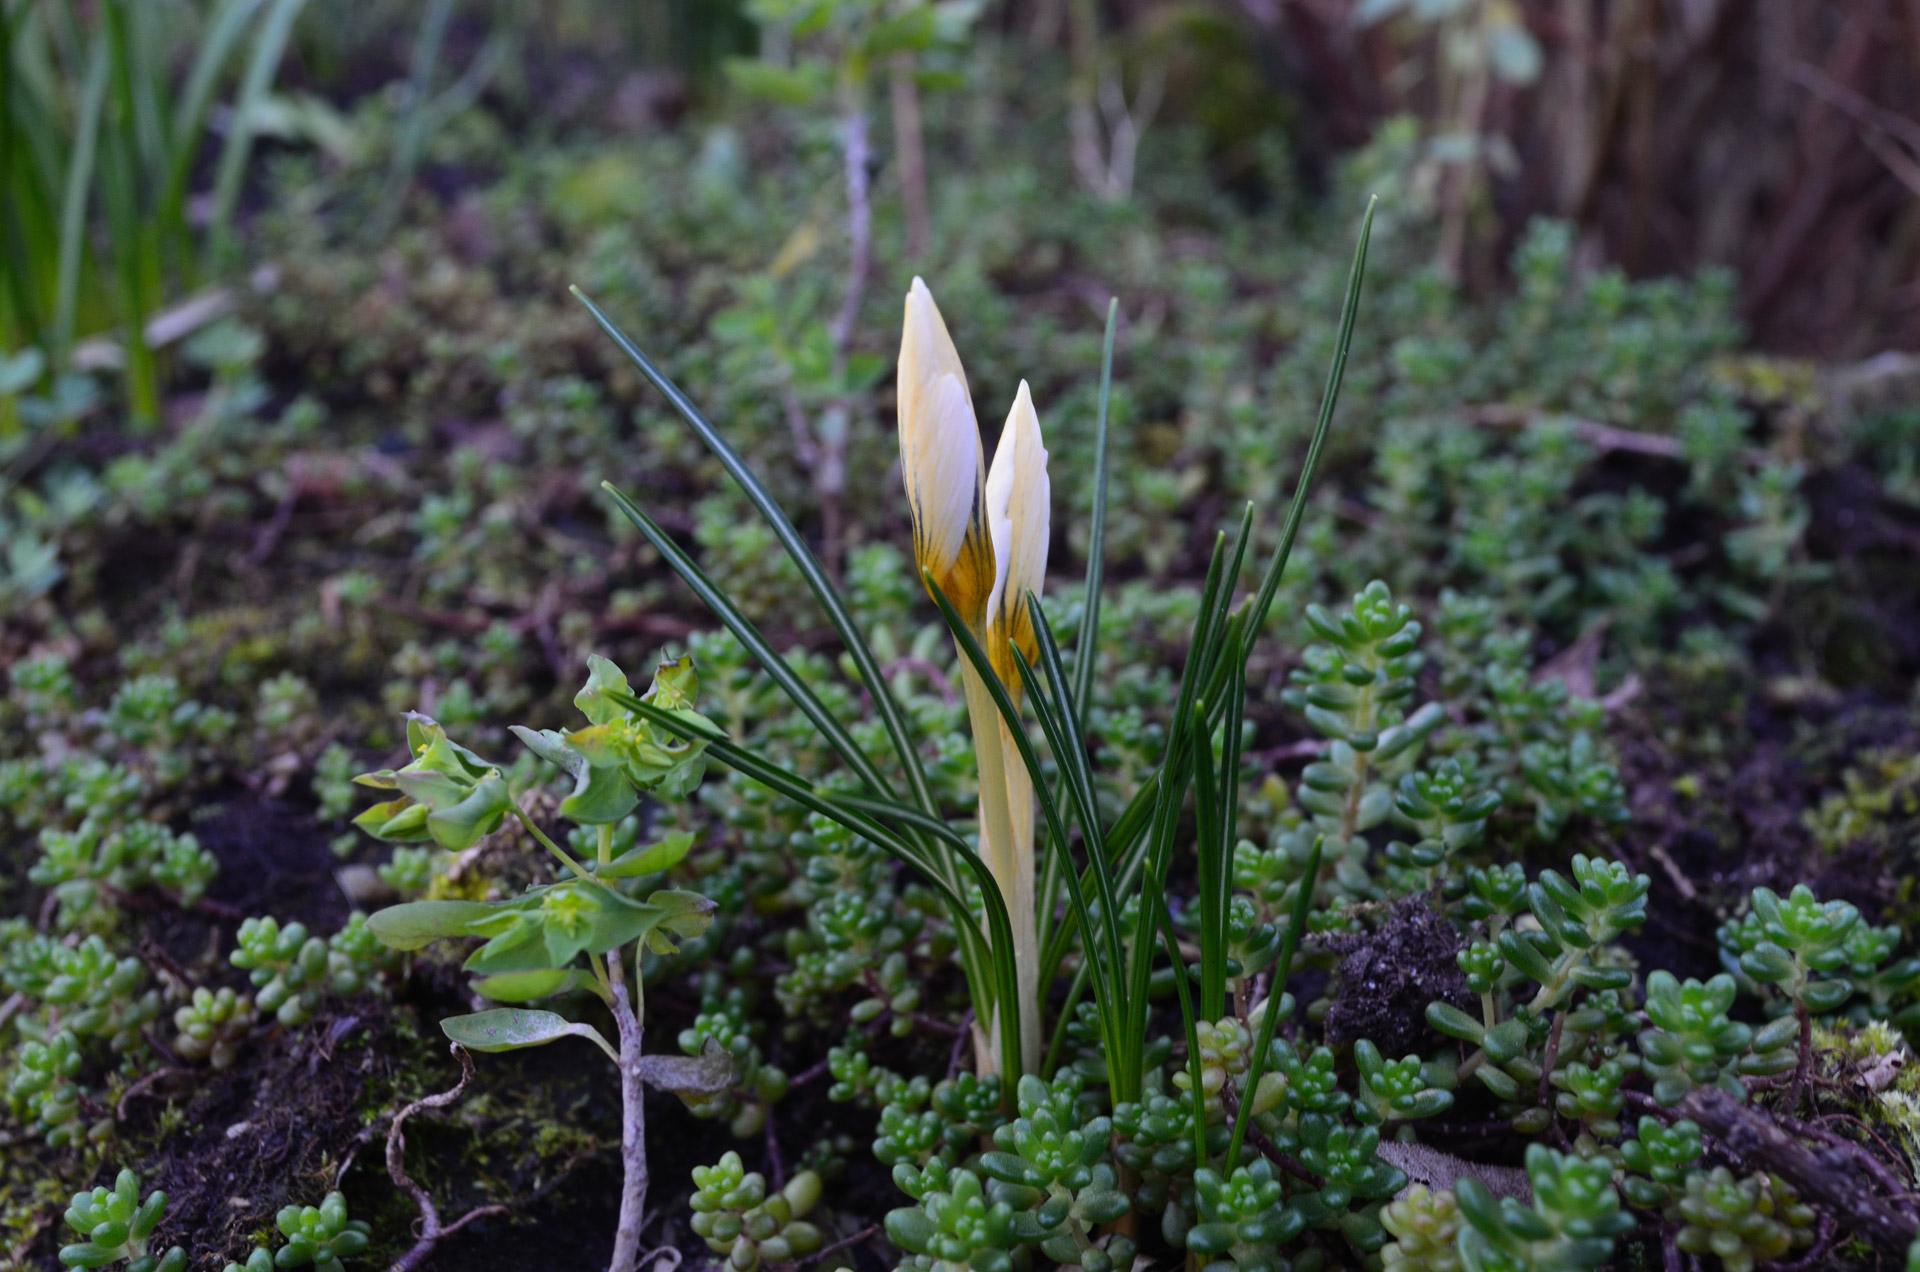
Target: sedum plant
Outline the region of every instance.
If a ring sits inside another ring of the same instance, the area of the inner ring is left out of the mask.
[[[344,1272],[344,1261],[367,1250],[371,1229],[365,1221],[350,1219],[344,1195],[336,1191],[328,1194],[319,1206],[288,1205],[279,1211],[274,1224],[282,1240],[277,1252],[257,1247],[243,1263],[228,1263],[224,1272],[267,1272],[271,1269],[312,1267],[316,1272]]]
[[[1608,1163],[1565,1156],[1536,1143],[1528,1148],[1525,1165],[1534,1196],[1531,1207],[1510,1198],[1496,1198],[1485,1185],[1470,1177],[1457,1181],[1455,1192],[1464,1224],[1458,1243],[1459,1258],[1468,1272],[1529,1272],[1534,1269],[1557,1272],[1599,1267],[1611,1257],[1616,1239],[1634,1226],[1631,1216],[1621,1210]]]
[[[187,1060],[204,1060],[216,1071],[232,1066],[240,1044],[250,1032],[257,1018],[252,997],[222,986],[217,992],[196,986],[189,1002],[176,1009],[173,1019],[179,1033],[172,1046],[176,1054]]]
[[[368,1246],[369,1228],[365,1222],[349,1218],[344,1197],[338,1191],[327,1195],[320,1206],[290,1206],[282,1208],[276,1217],[276,1226],[286,1242],[275,1255],[275,1265],[282,1268],[312,1267],[317,1272],[343,1272],[342,1260],[360,1253]]]
[[[1457,1272],[1463,1266],[1456,1246],[1461,1226],[1458,1204],[1450,1191],[1433,1192],[1426,1185],[1414,1184],[1401,1196],[1382,1208],[1380,1222],[1394,1240],[1381,1249],[1381,1259],[1386,1272]]]
[[[1714,1254],[1727,1272],[1751,1272],[1757,1261],[1779,1261],[1812,1238],[1813,1210],[1799,1203],[1795,1191],[1778,1178],[1761,1173],[1739,1179],[1723,1165],[1709,1170],[1688,1174],[1684,1192],[1674,1207],[1682,1224],[1675,1241],[1680,1249],[1694,1255]]]
[[[690,1201],[693,1231],[736,1272],[755,1272],[765,1263],[786,1264],[817,1252],[824,1241],[818,1228],[804,1219],[819,1201],[823,1184],[819,1175],[809,1169],[797,1173],[779,1190],[769,1197],[765,1179],[757,1172],[746,1172],[738,1154],[730,1150],[712,1167],[696,1167],[692,1173],[695,1190]]]
[[[121,1169],[112,1189],[101,1187],[75,1194],[64,1216],[67,1226],[86,1239],[59,1250],[60,1262],[70,1268],[88,1269],[124,1266],[127,1272],[184,1272],[188,1256],[178,1245],[160,1253],[149,1253],[152,1235],[163,1217],[167,1202],[166,1193],[156,1190],[141,1201],[137,1177],[131,1170]]]

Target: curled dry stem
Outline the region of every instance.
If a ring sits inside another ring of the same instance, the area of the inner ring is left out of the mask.
[[[462,1065],[462,1077],[453,1089],[412,1102],[395,1113],[386,1139],[386,1161],[388,1172],[395,1186],[414,1201],[420,1213],[420,1232],[415,1245],[393,1264],[392,1272],[417,1272],[433,1254],[439,1242],[480,1218],[508,1214],[508,1206],[493,1205],[476,1208],[452,1223],[443,1225],[438,1209],[427,1190],[409,1177],[404,1168],[405,1135],[404,1124],[407,1118],[423,1110],[444,1108],[461,1099],[474,1078],[472,1058],[466,1049],[456,1044],[450,1048]]]

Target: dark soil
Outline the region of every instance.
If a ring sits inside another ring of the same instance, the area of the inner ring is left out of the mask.
[[[1448,1045],[1447,1040],[1426,1024],[1426,1006],[1432,1001],[1445,1001],[1471,1013],[1478,1005],[1455,958],[1464,945],[1458,931],[1420,896],[1402,900],[1386,923],[1352,947],[1338,967],[1330,1006],[1323,1021],[1327,1044],[1343,1048],[1362,1038],[1372,1040],[1386,1056],[1395,1057]]]
[[[269,914],[306,923],[314,932],[329,933],[344,925],[352,908],[334,880],[336,862],[330,851],[331,832],[307,808],[263,797],[239,787],[227,799],[211,802],[210,814],[191,826],[202,847],[218,859],[222,870],[207,894],[209,900],[248,914]]]

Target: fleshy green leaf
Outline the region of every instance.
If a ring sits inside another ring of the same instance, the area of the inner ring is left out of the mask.
[[[365,927],[385,944],[396,949],[408,950],[421,948],[435,940],[472,935],[472,924],[496,914],[498,907],[480,902],[443,900],[410,902],[383,909],[369,918]]]
[[[570,1021],[553,1012],[513,1008],[500,1008],[443,1020],[440,1027],[450,1040],[471,1050],[492,1053],[542,1045],[567,1036],[585,1037],[606,1049],[606,1040],[590,1026]]]
[[[673,832],[654,844],[639,846],[630,850],[606,865],[597,868],[595,874],[603,878],[628,878],[661,872],[679,863],[691,850],[695,838],[690,832]]]
[[[551,968],[504,973],[483,978],[473,984],[474,991],[491,1000],[508,1003],[523,1003],[584,989],[593,990],[599,987],[591,973],[575,968]]]

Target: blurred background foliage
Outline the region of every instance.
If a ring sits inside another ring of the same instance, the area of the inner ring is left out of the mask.
[[[1113,547],[1118,575],[1156,595],[1196,570],[1215,527],[1284,498],[1321,383],[1343,249],[1367,194],[1384,198],[1365,315],[1299,589],[1332,597],[1377,576],[1414,595],[1472,591],[1606,689],[1649,650],[1750,651],[1782,677],[1893,686],[1920,661],[1913,586],[1920,381],[1914,362],[1920,126],[1904,118],[1920,54],[1920,14],[1892,0],[1835,6],[1784,0],[1187,0],[702,0],[524,5],[485,0],[6,0],[0,348],[0,606],[7,650],[163,638],[175,652],[347,680],[479,686],[463,641],[503,630],[557,669],[600,641],[683,638],[687,603],[590,497],[603,476],[642,490],[726,577],[778,617],[791,582],[709,464],[597,341],[564,287],[598,295],[746,447],[835,567],[900,533],[889,373],[899,294],[925,273],[966,345],[989,434],[1018,377],[1033,380],[1063,499],[1085,506],[1100,325],[1108,295],[1121,297]],[[318,602],[295,620],[267,619],[296,595]],[[1072,561],[1080,518],[1056,518]]]

